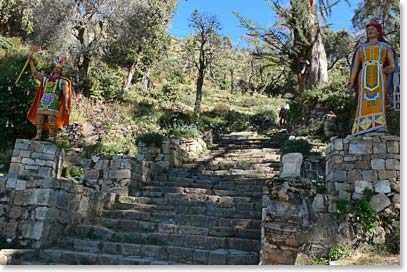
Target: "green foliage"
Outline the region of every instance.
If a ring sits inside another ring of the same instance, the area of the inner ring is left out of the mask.
[[[328,112],[328,111],[332,111],[336,114],[340,114],[349,112],[353,114],[355,106],[355,93],[352,91],[345,91],[344,88],[348,79],[346,75],[336,75],[329,83],[324,85],[320,85],[312,89],[305,91],[303,97],[305,104],[309,104],[312,108],[316,103],[321,103],[324,110]]]
[[[85,237],[86,238],[93,240],[97,238],[96,232],[94,227],[91,227],[86,234]]]
[[[312,148],[312,146],[307,140],[303,139],[299,139],[297,140],[288,140],[284,141],[280,148],[280,150],[281,154],[294,153],[301,153],[304,155],[309,155]]]
[[[72,143],[67,139],[56,138],[55,142],[53,143],[59,147],[63,149],[67,149],[72,147],[73,145],[73,143]]]
[[[107,134],[107,136],[103,137],[102,140],[94,145],[85,147],[86,157],[89,158],[95,155],[108,158],[111,157],[122,154],[130,155],[135,157],[137,154],[137,150],[133,138],[129,137],[120,137],[112,135]]]
[[[63,168],[62,175],[62,176],[67,177],[79,177],[84,175],[84,170],[82,166],[70,166],[72,167],[67,167]]]
[[[154,145],[157,147],[161,147],[161,145],[164,139],[164,137],[162,134],[155,132],[149,132],[138,136],[136,140],[136,144],[139,144],[137,143],[142,142],[146,144],[147,145]]]
[[[288,126],[293,128],[297,126],[298,125],[303,123],[304,116],[303,109],[303,105],[297,102],[290,104],[290,108],[287,113],[286,117]]]
[[[12,145],[16,138],[32,138],[35,134],[35,128],[26,118],[26,114],[30,107],[37,88],[34,80],[28,68],[25,72],[19,84],[15,86],[15,82],[26,60],[26,55],[22,50],[12,47],[6,53],[6,57],[1,60],[0,67],[0,110],[2,114],[0,116],[0,138],[2,139],[0,143],[0,148],[5,148]],[[12,43],[12,39],[2,39]]]
[[[342,200],[337,200],[336,202],[337,214],[341,217],[346,217],[349,212],[349,201],[341,199]]]
[[[122,89],[123,83],[125,79],[126,74],[122,71],[116,66],[111,66],[105,63],[101,62],[96,62],[92,64],[89,70],[90,91],[91,97],[102,99],[111,100],[118,98],[122,96]]]
[[[182,126],[189,126],[193,124],[194,123],[196,118],[195,118],[193,114],[181,112],[173,111],[165,111],[161,116],[158,121],[158,125],[159,124],[161,128],[168,129],[174,128]]]
[[[362,225],[366,228],[368,237],[372,238],[375,234],[375,232],[380,220],[379,216],[371,206],[369,201],[373,195],[373,191],[369,189],[366,188],[363,192],[363,197],[364,198],[355,200],[355,211],[360,218]]]
[[[184,127],[179,127],[172,129],[169,131],[169,135],[175,136],[178,137],[182,137],[191,139],[195,139],[202,138],[202,135],[199,130],[195,127],[191,127],[183,126]]]
[[[338,260],[343,257],[345,257],[350,253],[350,249],[348,247],[344,246],[336,246],[331,248],[330,247],[329,254],[329,259],[330,261],[334,261]]]

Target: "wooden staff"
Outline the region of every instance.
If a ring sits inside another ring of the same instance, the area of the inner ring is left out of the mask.
[[[28,57],[26,62],[25,63],[17,79],[15,82],[15,84],[19,84],[18,83],[20,80],[22,76],[22,75],[26,68],[29,63],[30,58],[32,57],[33,53],[39,50],[40,49],[36,47],[32,47],[30,50],[30,52],[29,57]]]

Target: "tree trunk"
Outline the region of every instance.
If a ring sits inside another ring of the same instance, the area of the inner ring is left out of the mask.
[[[198,73],[198,77],[196,83],[196,98],[195,103],[194,112],[198,114],[200,113],[200,109],[202,100],[202,89],[204,81],[204,70],[199,69]]]
[[[230,71],[230,77],[231,93],[235,92],[234,91],[234,71],[232,68]]]
[[[135,62],[133,62],[128,73],[126,80],[124,82],[122,89],[122,95],[125,96],[128,92],[128,90],[131,84],[132,80],[132,79],[137,68],[137,63]]]
[[[328,81],[328,67],[325,48],[322,41],[322,37],[314,6],[310,15],[310,19],[312,27],[310,33],[311,47],[310,58],[310,65],[308,70],[306,74],[305,84],[305,88],[308,89],[312,88],[315,84],[324,83]]]
[[[144,90],[147,90],[149,86],[150,80],[150,76],[151,68],[148,68],[146,72],[144,74],[142,80],[142,85]]]
[[[90,65],[91,59],[88,55],[83,55],[80,59],[78,66],[79,75],[80,75],[78,79],[77,85],[76,87],[79,93],[83,93],[86,97],[90,97],[90,92],[88,84],[88,70]]]

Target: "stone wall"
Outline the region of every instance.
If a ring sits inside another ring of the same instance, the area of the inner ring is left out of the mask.
[[[109,193],[113,192],[122,195],[128,195],[129,186],[136,177],[137,161],[133,158],[126,156],[116,156],[111,159],[102,159],[96,156],[91,159],[87,159],[83,161],[85,184],[95,190]]]
[[[63,162],[62,159],[63,151],[55,145],[49,142],[41,141],[33,141],[22,139],[17,139],[15,145],[10,164],[9,173],[26,174],[42,177],[55,177],[60,178],[61,176]]]
[[[89,223],[101,210],[104,205],[112,205],[115,195],[97,192],[93,189],[77,183],[73,180],[57,178],[60,174],[63,152],[53,143],[32,141],[17,139],[13,156],[13,161],[10,167],[10,173],[0,178],[0,234],[10,247],[15,248],[27,247],[32,248],[38,248],[47,246],[55,242],[61,234],[68,230],[73,226]]]
[[[338,198],[343,200],[360,199],[363,195],[364,189],[371,189],[375,194],[370,202],[378,213],[389,206],[400,209],[400,137],[391,135],[380,134],[371,134],[367,136],[362,136],[342,139],[338,138],[332,138],[330,147],[327,149],[326,168],[326,176],[327,188],[329,192],[335,192]]]
[[[11,174],[0,178],[0,234],[15,248],[23,247],[36,248],[47,246],[55,242],[59,235],[66,231],[68,227],[89,222],[104,204],[106,199],[110,199],[113,196],[106,194],[96,194],[94,190],[74,183],[70,180],[46,178],[42,179],[37,179],[32,176]]]
[[[199,155],[206,151],[207,147],[206,143],[201,139],[194,139],[178,138],[174,137],[170,139],[170,159],[171,167],[178,167],[182,165],[182,163],[190,161],[197,157]]]

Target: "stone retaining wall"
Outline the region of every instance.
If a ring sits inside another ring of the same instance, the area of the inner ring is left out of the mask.
[[[63,233],[66,229],[72,226],[89,222],[105,203],[105,199],[110,199],[112,195],[97,193],[91,189],[74,183],[70,180],[46,178],[42,179],[36,179],[32,176],[11,174],[0,178],[0,190],[1,194],[0,203],[0,232],[3,238],[16,248],[22,247],[37,248],[48,246],[57,240],[59,235]]]

